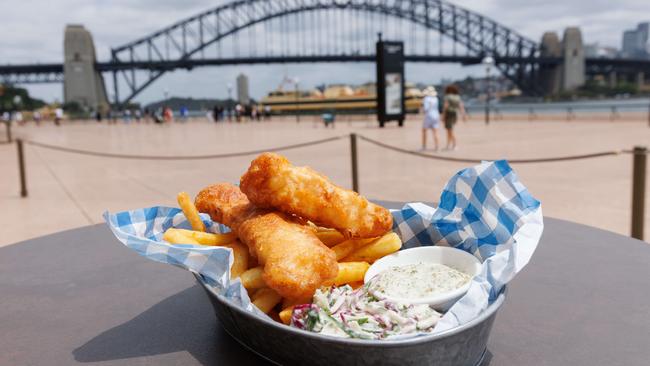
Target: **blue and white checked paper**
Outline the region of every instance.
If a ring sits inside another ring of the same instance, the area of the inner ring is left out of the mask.
[[[400,210],[393,210],[394,230],[404,242],[404,248],[428,245],[447,245],[470,252],[483,261],[481,273],[473,279],[468,293],[449,309],[435,328],[436,332],[447,330],[470,321],[480,314],[493,301],[503,288],[530,260],[542,234],[543,224],[541,205],[526,189],[506,161],[487,162],[462,170],[452,177],[442,192],[438,209],[419,203],[409,203]],[[232,263],[231,250],[227,248],[168,244],[162,240],[162,235],[168,227],[191,228],[180,209],[165,207],[152,207],[113,214],[106,212],[104,218],[115,235],[123,244],[149,259],[178,266],[199,274],[221,294],[243,308],[262,316],[266,316],[251,304],[249,297],[238,279],[231,280],[229,270]],[[201,214],[207,230],[215,233],[229,231],[225,226],[215,223],[207,215]]]

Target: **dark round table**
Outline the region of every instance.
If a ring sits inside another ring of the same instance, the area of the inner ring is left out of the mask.
[[[100,362],[104,365],[230,365],[263,364],[263,360],[243,348],[221,329],[206,295],[190,273],[172,266],[156,263],[138,255],[118,242],[104,223],[58,233],[0,248],[0,365],[64,365]],[[497,316],[488,347],[490,355],[483,365],[650,365],[650,244],[599,229],[546,217],[544,236],[530,264],[511,282],[506,302]]]

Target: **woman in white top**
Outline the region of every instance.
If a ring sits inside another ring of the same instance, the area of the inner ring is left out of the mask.
[[[422,150],[426,150],[427,129],[431,129],[434,142],[434,151],[438,151],[438,139],[437,130],[440,125],[439,103],[436,90],[432,85],[424,90],[425,97],[423,99],[423,107],[424,117],[422,131]]]

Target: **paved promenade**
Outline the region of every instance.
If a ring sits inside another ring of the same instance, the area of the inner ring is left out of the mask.
[[[0,167],[3,173],[0,182],[0,221],[3,225],[0,246],[62,230],[102,222],[102,212],[158,205],[175,205],[175,194],[183,189],[193,195],[205,185],[220,181],[236,182],[254,156],[206,160],[166,161],[121,160],[53,151],[34,146],[25,146],[29,197],[19,197],[19,183],[15,145],[0,144]],[[262,149],[308,141],[355,132],[388,144],[416,150],[420,147],[420,121],[411,119],[403,129],[393,124],[384,129],[377,128],[376,124],[356,118],[354,122],[338,121],[335,129],[326,129],[309,118],[303,118],[299,125],[294,119],[241,123],[212,123],[197,121],[162,126],[142,123],[108,125],[91,122],[67,123],[60,127],[27,125],[14,127],[14,135],[40,142],[87,150],[138,155],[200,155]],[[628,235],[630,230],[631,185],[632,158],[629,154],[577,161],[513,165],[522,181],[542,203],[545,215],[571,220]],[[477,120],[458,125],[459,150],[439,153],[446,156],[487,159],[506,158],[514,159],[550,157],[617,149],[628,149],[641,144],[650,145],[650,129],[645,122],[532,121],[498,121],[488,126]],[[360,192],[370,198],[411,201],[437,201],[444,184],[456,172],[469,164],[429,160],[384,149],[359,140]],[[324,144],[287,151],[283,153],[296,164],[312,166],[343,186],[351,187],[349,140],[343,139]],[[650,212],[646,212],[646,233],[650,237]]]

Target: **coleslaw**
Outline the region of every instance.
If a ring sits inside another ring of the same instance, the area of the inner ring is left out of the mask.
[[[309,304],[297,305],[294,309],[291,321],[291,326],[322,334],[347,338],[353,338],[374,340],[387,339],[408,335],[431,332],[442,315],[427,304],[407,304],[399,303],[380,298],[368,292],[371,282],[355,290],[348,285],[317,290],[313,298],[313,303]]]

